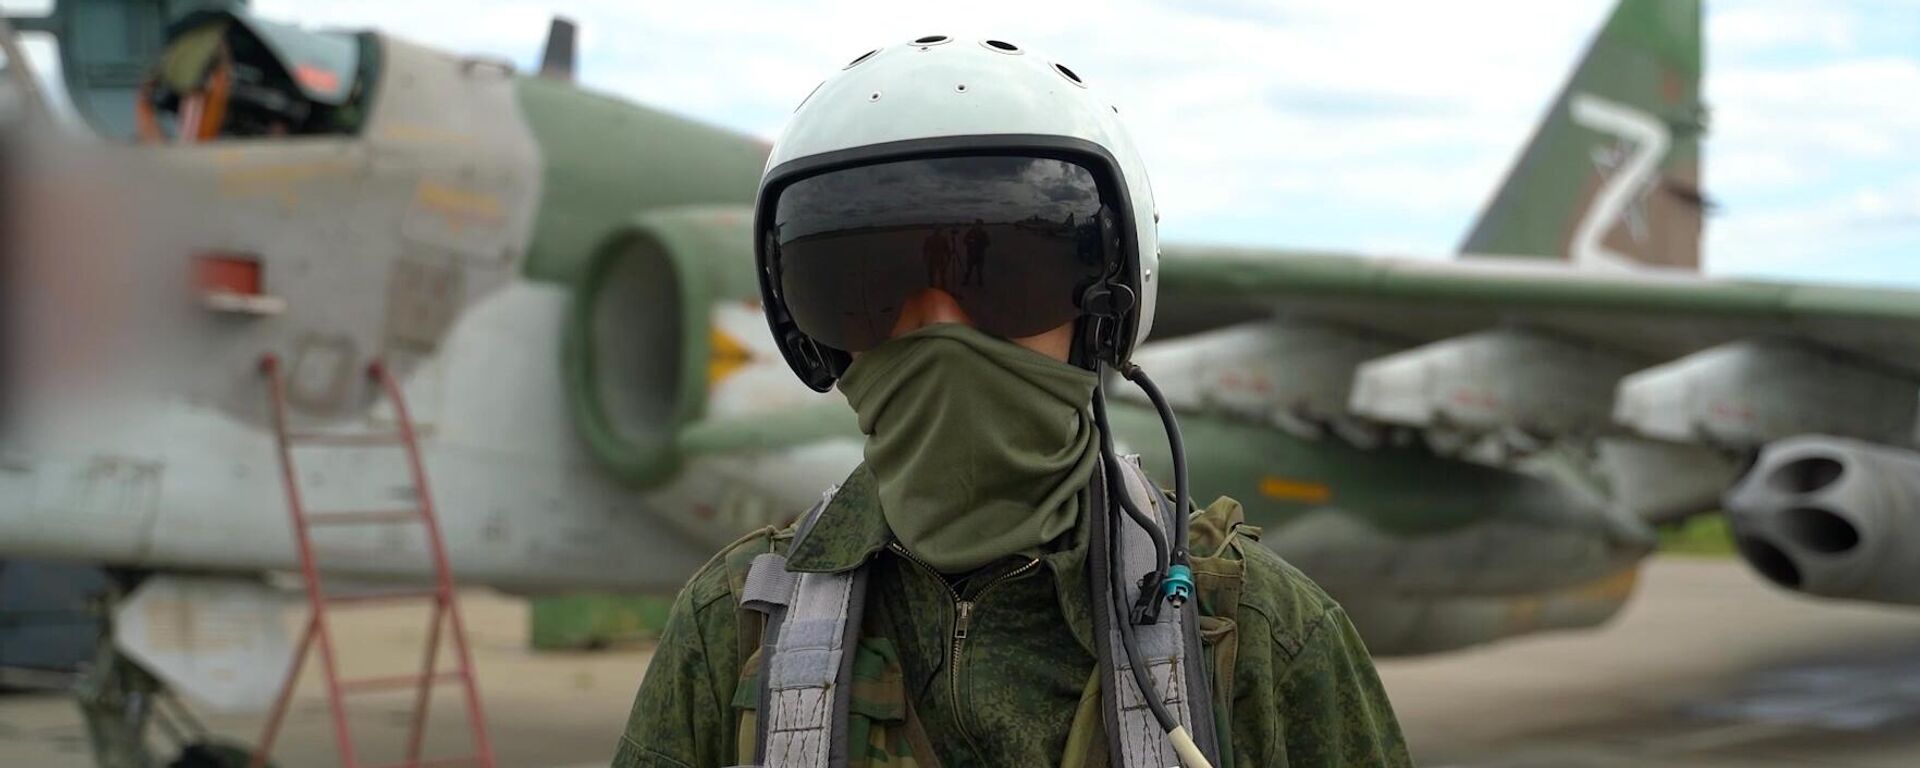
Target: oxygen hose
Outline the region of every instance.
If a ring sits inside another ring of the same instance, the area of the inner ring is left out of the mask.
[[[1119,372],[1141,389],[1153,404],[1166,431],[1175,481],[1175,520],[1179,523],[1175,527],[1169,568],[1163,577],[1162,587],[1165,597],[1177,610],[1192,598],[1194,586],[1189,563],[1188,528],[1185,522],[1192,507],[1188,479],[1188,471],[1183,438],[1177,419],[1169,403],[1155,383],[1138,366],[1128,363]]]
[[[1210,763],[1184,728],[1167,709],[1150,676],[1147,665],[1139,648],[1135,626],[1132,622],[1123,619],[1117,623],[1121,641],[1133,678],[1155,719],[1167,736],[1185,768],[1213,768]],[[1125,577],[1115,563],[1110,563],[1109,572],[1111,581],[1110,596],[1116,617],[1125,617],[1128,607],[1124,601]],[[1115,554],[1119,551],[1119,526],[1109,529],[1108,551]],[[1109,494],[1124,497],[1124,489],[1116,491],[1110,487]]]
[[[1170,560],[1169,545],[1160,526],[1135,504],[1130,495],[1121,488],[1119,492],[1108,494],[1112,498],[1117,499],[1122,510],[1138,525],[1143,528],[1152,540],[1155,551],[1155,573],[1156,581],[1166,573]],[[1121,476],[1122,471],[1112,437],[1112,431],[1109,426],[1103,386],[1096,386],[1093,397],[1094,416],[1101,443],[1100,450],[1110,492]]]
[[[1139,646],[1134,622],[1128,619],[1131,608],[1125,604],[1125,576],[1112,555],[1119,552],[1120,526],[1109,528],[1106,546],[1109,554],[1110,597],[1123,649],[1134,680],[1156,721],[1166,734],[1185,768],[1212,768],[1211,764],[1185,729],[1167,709],[1152,680]],[[1102,387],[1096,387],[1093,400],[1094,414],[1101,441],[1100,451],[1104,465],[1108,498],[1119,501],[1124,512],[1148,533],[1154,544],[1157,570],[1144,588],[1167,584],[1171,561],[1167,542],[1158,525],[1136,506],[1124,488],[1118,456],[1114,446]],[[1142,387],[1154,402],[1168,432],[1175,468],[1177,510],[1176,540],[1177,567],[1186,572],[1186,488],[1185,459],[1177,424],[1159,391],[1137,367],[1129,365],[1131,372],[1122,374]]]

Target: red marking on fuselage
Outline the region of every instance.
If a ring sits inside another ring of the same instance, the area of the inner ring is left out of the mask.
[[[313,90],[331,94],[339,89],[339,75],[335,72],[312,65],[301,64],[295,67],[294,76],[303,86]]]
[[[1716,419],[1731,420],[1742,422],[1751,422],[1754,417],[1753,409],[1747,405],[1722,401],[1716,401],[1710,407],[1710,412]]]
[[[1457,405],[1468,407],[1485,408],[1490,409],[1498,406],[1499,398],[1492,393],[1469,389],[1457,389],[1452,395],[1451,400]]]

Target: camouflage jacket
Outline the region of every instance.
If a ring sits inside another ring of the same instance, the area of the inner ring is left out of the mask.
[[[1087,575],[1085,524],[1059,549],[1011,557],[950,584],[896,545],[880,513],[872,475],[863,468],[852,475],[799,546],[789,547],[793,531],[760,530],[729,546],[698,572],[678,596],[612,763],[617,768],[716,768],[752,762],[759,673],[759,615],[739,609],[737,597],[753,556],[785,549],[793,570],[835,572],[873,563],[868,609],[856,650],[849,734],[853,767],[1105,766]],[[1243,524],[1238,503],[1222,498],[1194,519],[1190,540],[1202,614],[1202,637],[1223,748],[1221,766],[1405,766],[1411,764],[1398,725],[1365,648],[1343,610],[1304,575],[1257,542],[1258,529]]]

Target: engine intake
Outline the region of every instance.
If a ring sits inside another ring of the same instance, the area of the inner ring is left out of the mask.
[[[575,425],[596,459],[625,480],[646,488],[670,478],[679,469],[678,433],[706,412],[712,347],[712,310],[716,301],[743,295],[751,286],[751,240],[745,212],[729,207],[656,210],[636,217],[597,247],[577,289],[563,347],[563,364]]]

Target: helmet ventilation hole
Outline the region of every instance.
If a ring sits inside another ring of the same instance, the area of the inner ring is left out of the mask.
[[[928,46],[944,43],[950,40],[949,36],[943,35],[931,35],[918,38],[912,42],[917,45]]]
[[[862,54],[851,61],[842,69],[849,69],[864,62],[875,54],[878,53],[879,49],[874,49]]]
[[[955,91],[959,93],[964,93],[968,91],[968,87],[965,83],[955,85]]]
[[[990,40],[982,41],[982,45],[992,50],[1003,53],[1012,54],[1017,54],[1022,51],[1019,47],[1011,43],[999,40]]]
[[[1050,66],[1060,75],[1071,82],[1082,87],[1086,86],[1085,82],[1072,70],[1064,65],[1058,63],[1054,63]]]
[[[881,98],[882,94],[878,91],[875,91],[870,94],[869,99],[870,102],[876,102]]]

